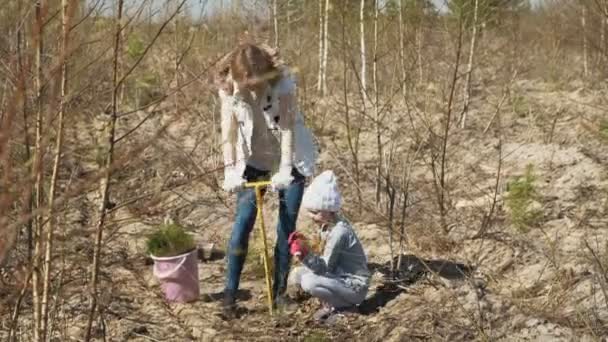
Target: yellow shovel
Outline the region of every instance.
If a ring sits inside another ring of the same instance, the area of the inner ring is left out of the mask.
[[[258,182],[250,182],[245,184],[245,188],[254,188],[256,195],[257,217],[258,224],[260,227],[262,235],[264,251],[264,255],[263,259],[267,290],[268,301],[269,311],[272,316],[273,311],[272,298],[272,288],[270,276],[269,261],[269,256],[267,244],[266,233],[264,221],[263,216],[263,202],[262,189],[271,184],[271,181],[260,181]]]

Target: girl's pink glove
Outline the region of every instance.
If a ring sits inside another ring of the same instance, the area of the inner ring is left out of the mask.
[[[305,241],[305,236],[296,232],[294,232],[289,235],[288,241],[290,248],[290,254],[297,257],[301,259],[305,257],[308,253],[308,247]]]

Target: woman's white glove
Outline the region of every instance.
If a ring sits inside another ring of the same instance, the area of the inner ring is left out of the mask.
[[[291,184],[294,178],[291,174],[291,168],[281,168],[278,173],[275,174],[271,179],[271,187],[273,191],[277,191],[285,189]]]
[[[246,181],[242,176],[233,171],[228,171],[228,169],[225,173],[225,176],[223,186],[224,191],[229,192],[237,192],[243,189],[244,185],[245,185]]]

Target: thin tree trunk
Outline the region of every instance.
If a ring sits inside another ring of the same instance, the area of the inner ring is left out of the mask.
[[[362,194],[360,186],[360,178],[358,152],[358,138],[353,136],[353,128],[351,124],[350,110],[348,92],[349,94],[348,79],[348,70],[349,63],[347,50],[342,48],[343,76],[342,74],[343,86],[343,96],[345,117],[346,133],[346,137],[350,153],[351,153],[353,166],[355,173],[355,181],[357,192],[358,206],[361,211],[363,201],[362,200]],[[343,46],[347,46],[345,24],[346,20],[344,10],[342,9],[341,37]]]
[[[275,47],[279,47],[279,27],[278,23],[277,6],[277,1],[279,0],[273,0],[272,10],[274,29],[274,45]]]
[[[467,114],[470,103],[470,95],[471,83],[473,68],[473,64],[475,52],[478,26],[478,14],[479,0],[475,0],[474,5],[473,20],[469,54],[468,59],[467,67],[465,84],[464,89],[464,103],[462,112],[460,120],[461,128],[465,128]]]
[[[587,22],[587,10],[584,4],[582,5],[581,20],[582,29],[583,51],[583,75],[584,79],[587,79],[588,75],[588,50],[586,20]]]
[[[404,247],[407,241],[405,222],[407,216],[407,212],[409,199],[409,190],[411,175],[414,164],[417,159],[423,145],[419,144],[417,149],[412,159],[403,163],[403,173],[401,185],[402,195],[401,222],[400,226],[399,243],[399,256],[398,261],[396,267],[397,271],[401,269],[402,259],[404,252]]]
[[[605,18],[601,18],[600,37],[600,48],[601,54],[602,56],[600,60],[604,60],[606,52],[606,20]]]
[[[55,155],[49,193],[48,214],[49,225],[47,229],[44,266],[43,294],[41,312],[41,340],[46,340],[48,332],[48,305],[49,291],[51,268],[52,264],[51,262],[54,230],[56,221],[54,208],[57,182],[61,158],[63,143],[64,120],[67,98],[68,74],[68,50],[70,23],[73,7],[70,7],[70,0],[62,0],[61,6],[62,28],[61,61],[62,59],[61,71],[60,100],[60,106],[58,118],[57,136],[55,148]]]
[[[174,23],[174,47],[175,53],[174,60],[175,76],[174,74],[175,82],[175,89],[181,89],[180,86],[179,72],[180,66],[180,55],[179,32],[179,19],[180,18],[176,17]],[[179,115],[180,111],[179,104],[179,96],[180,92],[176,91],[174,95],[174,103],[175,115]]]
[[[362,97],[364,104],[364,110],[367,106],[367,92],[366,69],[366,60],[365,37],[365,0],[361,0],[360,5],[360,49],[361,71],[360,79],[361,81],[361,87]]]
[[[608,0],[604,0],[600,6],[602,7],[602,11],[600,20],[601,22],[600,32],[601,30],[600,37],[601,41],[600,50],[601,54],[600,61],[604,66],[608,58],[608,42],[606,41],[607,37],[608,15]]]
[[[407,76],[405,62],[404,32],[403,11],[402,0],[398,0],[399,20],[399,54],[401,71],[402,93],[403,99],[406,100],[407,96]]]
[[[16,329],[19,316],[20,312],[21,304],[26,294],[30,279],[32,274],[28,272],[18,297],[17,297],[15,305],[12,313],[11,320],[9,328],[9,332],[7,341],[10,342],[16,341],[16,333],[17,329]]]
[[[5,188],[0,193],[0,228],[0,257],[0,268],[2,268],[8,260],[10,252],[15,246],[18,239],[19,230],[7,224],[9,219],[7,213],[11,211],[11,207],[13,203],[13,192],[5,190],[11,187],[12,182],[13,169],[11,161],[11,148],[9,141],[14,130],[13,127],[15,115],[21,98],[26,95],[21,91],[25,89],[23,68],[21,62],[21,53],[19,41],[20,24],[17,24],[15,28],[17,40],[14,47],[17,52],[19,65],[17,66],[21,71],[17,81],[19,82],[16,87],[12,84],[11,79],[7,76],[2,83],[3,88],[2,99],[0,103],[0,144],[0,164],[3,165],[0,174],[0,187]],[[6,68],[14,66],[11,60],[11,64],[5,63]],[[12,52],[13,46],[9,45],[6,49]],[[19,14],[21,11],[21,1],[18,4]],[[28,180],[28,186],[33,183]],[[10,31],[7,36],[12,36]]]
[[[390,172],[387,172],[385,177],[386,181],[386,190],[387,204],[386,211],[388,214],[388,234],[390,258],[390,263],[391,277],[394,277],[395,271],[395,265],[394,240],[395,216],[395,209],[397,189]],[[394,160],[395,144],[396,139],[393,139],[390,144],[388,156],[386,159],[385,169],[392,169]],[[375,6],[378,6],[378,0],[376,0]]]
[[[117,16],[115,24],[114,49],[113,56],[113,71],[112,84],[113,90],[111,104],[111,116],[108,129],[106,158],[104,168],[103,182],[101,184],[101,201],[99,211],[99,216],[96,226],[96,234],[92,266],[92,271],[90,283],[91,298],[89,309],[89,315],[87,324],[85,341],[90,341],[91,335],[92,325],[97,307],[99,265],[101,253],[101,247],[103,235],[103,228],[107,213],[107,205],[109,196],[110,184],[110,180],[112,173],[111,166],[112,168],[115,134],[115,127],[117,118],[119,89],[118,74],[119,61],[121,42],[121,25],[123,10],[123,0],[118,0],[117,9]]]
[[[448,161],[447,157],[448,153],[448,141],[451,123],[452,119],[454,96],[456,89],[461,60],[463,39],[463,30],[462,21],[459,25],[458,40],[454,69],[451,80],[450,86],[450,90],[444,124],[445,124],[442,139],[440,167],[439,182],[439,196],[438,203],[440,211],[441,225],[446,234],[449,232],[446,219],[447,212],[446,203],[446,193],[448,165]]]
[[[323,69],[322,78],[322,96],[325,96],[327,91],[327,66],[328,60],[329,40],[328,26],[329,18],[329,14],[330,0],[325,0],[325,7],[323,35],[323,66],[322,71]]]
[[[381,194],[381,182],[383,159],[383,151],[382,144],[380,115],[379,104],[379,92],[377,79],[378,39],[378,23],[379,1],[376,0],[374,4],[375,5],[374,14],[374,52],[373,56],[372,73],[375,100],[374,98],[374,115],[376,123],[376,139],[378,159],[376,170],[376,182],[375,195],[377,208],[380,208]]]
[[[323,61],[324,51],[323,53],[324,48],[323,43],[324,45],[324,36],[323,32],[324,26],[324,19],[323,21],[324,13],[323,8],[324,0],[318,0],[319,10],[319,50],[318,63],[319,65],[317,83],[317,90],[319,94],[323,95],[324,91],[322,82],[323,74]]]
[[[24,126],[24,138],[25,156],[24,165],[29,165],[28,174],[33,175],[33,166],[31,162],[31,145],[29,133],[29,123],[26,82],[26,75],[23,57],[23,47],[26,35],[22,32],[25,26],[18,22],[17,25],[17,54],[19,69],[19,83],[21,88],[22,98],[22,111]],[[24,207],[22,213],[23,217],[28,217],[26,225],[27,253],[28,262],[32,263],[33,241],[33,221],[31,217],[33,202],[32,204],[33,194],[33,183],[28,181],[27,190],[24,195]],[[22,0],[18,0],[18,16],[24,20],[23,15],[23,8]]]
[[[416,28],[417,56],[417,61],[419,72],[419,84],[420,86],[423,82],[424,77],[423,72],[423,59],[422,55],[423,39],[423,33],[421,25],[419,24],[420,25]]]
[[[286,35],[286,39],[289,39],[291,36],[291,28],[290,30],[291,22],[291,11],[292,7],[291,0],[287,0],[286,6],[287,8],[285,15],[286,15],[286,31],[287,29]]]
[[[35,62],[36,66],[35,75],[36,97],[36,129],[35,156],[32,170],[35,174],[35,204],[33,208],[37,210],[34,221],[35,230],[33,235],[34,243],[34,253],[32,261],[33,270],[32,279],[34,334],[34,341],[42,341],[41,326],[40,275],[40,269],[41,237],[43,225],[43,218],[39,211],[42,207],[43,197],[43,155],[44,153],[42,144],[43,124],[43,97],[44,93],[42,76],[43,78],[42,68],[43,64],[44,42],[43,38],[46,4],[46,0],[38,0],[35,5],[35,39],[36,53]]]

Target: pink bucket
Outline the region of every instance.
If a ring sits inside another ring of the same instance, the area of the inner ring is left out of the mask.
[[[160,281],[161,287],[167,301],[174,302],[190,302],[198,299],[200,292],[198,272],[197,248],[192,251],[181,255],[170,257],[160,257],[150,256],[154,260],[153,273]]]

